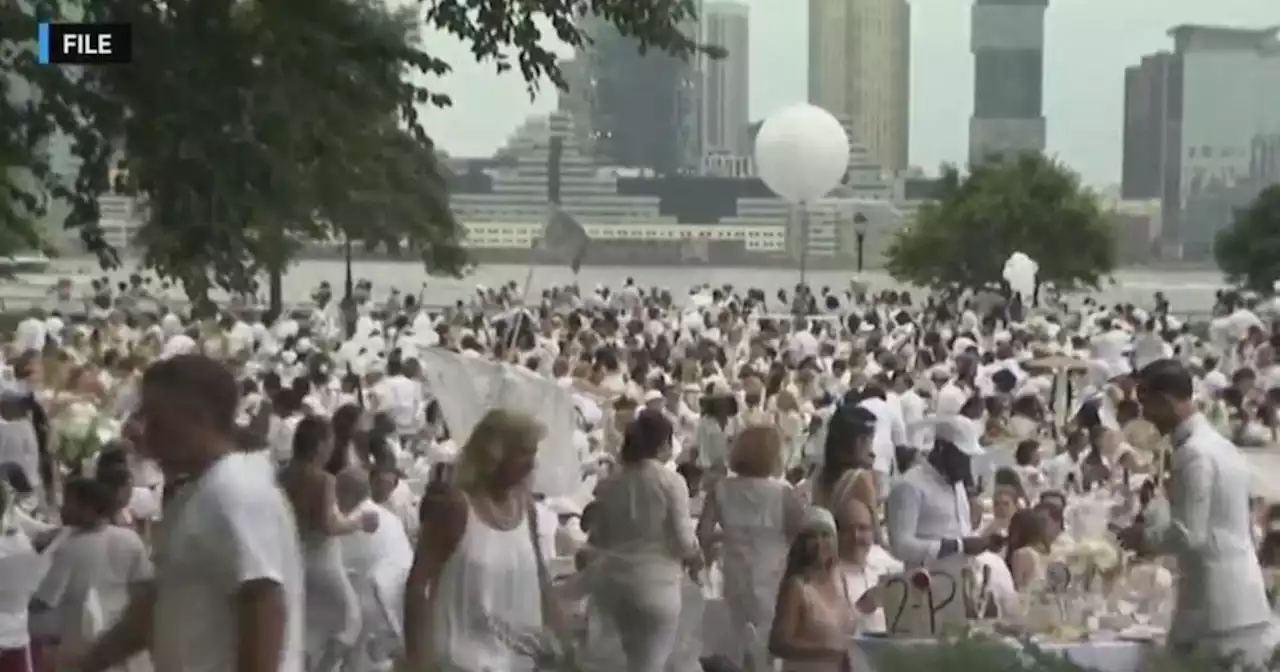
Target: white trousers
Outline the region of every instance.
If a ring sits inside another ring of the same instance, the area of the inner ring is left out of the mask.
[[[626,672],[664,672],[669,658],[676,643],[681,611],[681,587],[679,583],[657,586],[620,586],[612,581],[596,588],[592,595],[598,612],[606,622],[606,626],[617,634],[626,660]]]

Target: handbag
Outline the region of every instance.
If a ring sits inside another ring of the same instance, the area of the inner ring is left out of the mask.
[[[556,668],[569,672],[585,672],[580,664],[572,634],[565,627],[564,623],[550,623],[547,618],[549,601],[553,600],[551,576],[543,553],[539,530],[537,512],[533,498],[529,497],[526,508],[528,527],[535,556],[539,587],[544,615],[544,621],[548,621],[547,627],[561,647],[561,657],[556,662]]]

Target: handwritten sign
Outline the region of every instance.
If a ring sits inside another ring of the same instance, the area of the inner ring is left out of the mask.
[[[926,568],[918,568],[882,578],[881,582],[888,634],[892,637],[907,638],[935,638],[944,633],[961,631],[967,626],[972,599],[969,588],[975,579],[964,558],[946,560]]]

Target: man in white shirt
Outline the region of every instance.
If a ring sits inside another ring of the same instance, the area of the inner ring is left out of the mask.
[[[35,309],[17,325],[14,334],[14,344],[16,353],[31,350],[43,353],[48,337],[47,327],[41,311]]]
[[[152,364],[142,379],[139,419],[143,426],[139,450],[157,461],[174,491],[157,534],[155,580],[134,595],[118,621],[91,646],[76,668],[88,672],[101,672],[118,665],[149,646],[155,669],[189,672],[301,672],[303,668],[303,570],[293,512],[271,473],[261,470],[252,456],[235,450],[234,432],[239,390],[232,373],[219,362],[202,355],[182,355]]]
[[[1148,508],[1144,526],[1131,528],[1120,535],[1123,544],[1175,556],[1179,571],[1174,614],[1168,633],[1168,644],[1175,652],[1239,658],[1234,662],[1242,669],[1265,669],[1280,638],[1267,596],[1264,578],[1252,542],[1252,521],[1249,501],[1251,482],[1250,467],[1238,449],[1219,434],[1199,411],[1194,400],[1192,376],[1178,360],[1162,359],[1150,364],[1139,373],[1138,397],[1145,418],[1171,439],[1173,450],[1167,502],[1157,500]]]
[[[956,375],[939,389],[936,407],[936,415],[941,416],[958,415],[965,404],[974,393],[978,361],[974,356],[966,354],[962,354],[956,358]]]
[[[863,398],[857,405],[875,415],[875,429],[872,441],[874,460],[873,468],[876,474],[878,490],[883,496],[887,496],[889,479],[894,469],[894,460],[896,456],[896,446],[907,445],[907,433],[901,417],[893,412],[885,398],[885,392],[877,386],[870,385],[863,389]]]
[[[791,360],[794,365],[810,357],[818,357],[820,348],[818,340],[809,329],[807,320],[798,316],[793,323],[793,330],[786,342],[786,350]]]
[[[973,536],[968,499],[965,483],[971,479],[970,465],[973,458],[985,454],[978,442],[979,430],[973,420],[959,415],[936,419],[934,448],[921,460],[894,483],[886,504],[886,517],[889,545],[893,555],[907,566],[920,566],[961,553],[970,557],[999,548],[1004,540],[997,535],[986,537]]]
[[[1068,441],[1060,452],[1045,462],[1043,469],[1050,488],[1058,491],[1065,492],[1069,481],[1074,477],[1074,481],[1077,487],[1082,485],[1080,468],[1084,443]]]
[[[420,370],[418,361],[410,359],[403,362],[388,362],[387,376],[377,383],[374,393],[379,402],[379,410],[387,414],[395,425],[396,436],[403,438],[415,438],[421,430],[425,421],[426,401],[421,383],[417,380]]]

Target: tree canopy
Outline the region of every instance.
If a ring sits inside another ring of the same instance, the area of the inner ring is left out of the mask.
[[[1280,278],[1280,185],[1272,185],[1263,191],[1248,208],[1238,212],[1232,224],[1217,234],[1214,249],[1215,258],[1219,267],[1231,282],[1262,293],[1271,293]]]
[[[106,268],[119,264],[118,251],[106,245],[99,223],[98,198],[114,189],[138,196],[146,215],[135,241],[145,265],[180,282],[192,298],[205,297],[214,287],[233,292],[253,291],[260,272],[284,267],[303,243],[346,237],[423,260],[431,271],[456,274],[465,264],[461,230],[448,207],[447,183],[420,118],[423,107],[451,105],[450,98],[434,88],[450,66],[434,56],[421,31],[452,34],[468,42],[476,59],[494,64],[498,71],[517,70],[533,92],[544,78],[563,87],[558,57],[543,40],[551,35],[575,48],[588,42],[576,19],[591,12],[606,19],[643,49],[657,48],[686,58],[700,47],[679,29],[693,16],[696,0],[543,0],[515,3],[498,0],[442,0],[394,11],[378,0],[37,0],[0,4],[0,70],[14,75],[0,87],[29,86],[35,96],[7,95],[0,109],[0,253],[36,242],[35,222],[52,196],[72,204],[64,226],[77,232]],[[39,20],[124,21],[133,25],[134,63],[124,66],[65,68],[36,65],[30,42]],[[63,183],[52,173],[44,146],[59,131],[70,137],[80,165],[76,179]]]
[[[975,289],[1001,283],[1005,261],[1015,252],[1022,252],[1039,264],[1039,282],[1050,282],[1060,289],[1096,287],[1115,266],[1115,238],[1112,222],[1103,212],[1095,195],[1081,185],[1078,176],[1056,161],[1035,152],[1010,160],[993,160],[973,166],[969,174],[963,176],[953,167],[944,168],[938,198],[922,205],[913,224],[899,232],[887,251],[888,270],[896,279],[921,286],[952,290]]]

